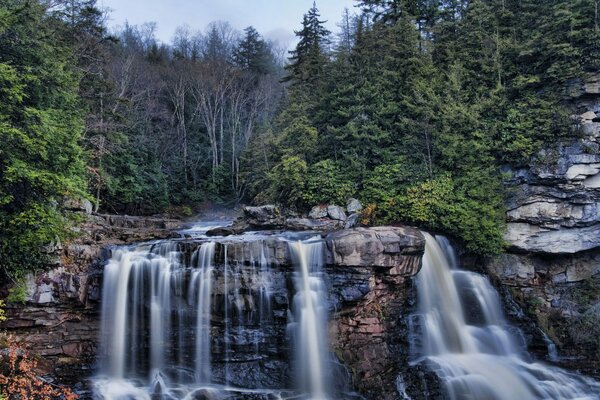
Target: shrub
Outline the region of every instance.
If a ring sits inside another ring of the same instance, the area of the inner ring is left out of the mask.
[[[9,400],[30,400],[51,399],[74,400],[80,398],[69,389],[61,387],[52,386],[38,377],[34,372],[37,366],[37,362],[29,357],[28,353],[9,339],[9,346],[7,355],[2,355],[0,359],[2,370],[0,373],[0,394],[2,399]]]

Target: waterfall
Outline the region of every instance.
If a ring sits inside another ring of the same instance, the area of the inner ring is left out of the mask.
[[[324,245],[319,236],[317,240],[295,241],[289,243],[289,247],[296,269],[294,276],[294,283],[296,291],[293,301],[293,318],[289,328],[294,338],[296,353],[298,381],[303,391],[309,394],[312,400],[322,400],[328,398],[331,383],[329,378],[332,370],[330,363],[327,338],[327,301],[325,285],[322,278],[324,261]]]
[[[134,248],[126,247],[116,249],[105,268],[103,289],[101,353],[104,357],[102,370],[109,381],[104,382],[103,398],[110,400],[128,396],[137,399],[147,397],[127,379],[145,379],[149,384],[149,393],[163,393],[167,391],[168,381],[175,376],[183,377],[186,370],[193,370],[197,383],[210,383],[211,375],[210,345],[211,307],[215,242],[203,243],[191,256],[192,262],[191,268],[183,262],[183,254],[175,240],[153,244],[145,244]],[[195,347],[194,355],[186,354],[184,348]],[[194,327],[191,338],[183,333],[190,327]],[[180,326],[175,336],[175,326]]]
[[[215,246],[214,242],[203,243],[198,252],[194,254],[197,267],[192,273],[190,288],[190,303],[196,302],[196,311],[197,315],[195,332],[196,340],[195,367],[195,372],[198,383],[210,383],[211,379],[211,361],[210,342],[211,334],[210,330],[211,314],[211,302],[213,279],[213,266]]]
[[[515,329],[508,325],[503,315],[498,294],[487,279],[479,274],[459,269],[456,255],[445,238],[436,239],[425,232],[426,244],[423,267],[417,278],[417,285],[419,300],[417,320],[423,335],[422,340],[412,352],[422,356],[418,361],[425,361],[441,379],[449,397],[454,400],[470,400],[587,399],[596,399],[600,391],[600,385],[593,380],[570,373],[561,369],[536,362],[530,362],[523,343]]]

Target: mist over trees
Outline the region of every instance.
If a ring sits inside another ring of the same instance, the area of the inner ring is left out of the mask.
[[[504,212],[501,167],[523,165],[535,161],[538,150],[575,133],[569,117],[567,83],[600,68],[597,0],[362,0],[341,15],[337,32],[328,32],[316,5],[298,18],[297,45],[288,55],[251,26],[239,32],[226,22],[215,22],[202,29],[180,26],[169,44],[156,40],[154,22],[108,32],[106,17],[95,0],[4,0],[0,8],[0,264],[6,273],[15,275],[29,259],[44,259],[43,246],[65,238],[69,218],[63,199],[86,196],[100,213],[160,214],[174,207],[192,207],[206,201],[225,205],[276,202],[301,212],[318,203],[342,202],[354,195],[367,205],[362,222],[374,224],[401,221],[450,233],[462,239],[470,249],[484,254],[501,251]]]

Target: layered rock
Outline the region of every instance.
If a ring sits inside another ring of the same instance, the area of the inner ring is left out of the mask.
[[[55,245],[55,264],[49,266],[47,271],[26,277],[23,303],[8,304],[5,308],[8,320],[0,325],[2,329],[34,354],[42,356],[39,363],[40,373],[70,384],[81,381],[81,377],[90,376],[95,359],[99,330],[99,308],[101,295],[102,267],[109,254],[111,246],[179,236],[171,230],[180,225],[178,220],[108,215],[89,215],[78,229],[79,236],[75,241]]]
[[[599,373],[596,367],[600,348],[594,349],[576,338],[575,331],[584,329],[591,320],[586,316],[595,304],[600,304],[600,290],[589,290],[585,288],[600,286],[600,96],[599,86],[600,75],[590,75],[586,79],[572,82],[568,90],[576,114],[572,118],[579,126],[581,135],[540,152],[535,163],[527,167],[511,170],[512,178],[509,182],[506,240],[509,246],[509,252],[488,264],[489,271],[509,290],[510,296],[518,300],[523,308],[548,334],[558,344],[559,352],[567,357],[558,359],[568,364],[577,359],[575,365],[593,374]],[[600,333],[599,327],[597,332],[587,332],[587,336],[595,336]],[[600,325],[600,316],[593,325]]]
[[[399,360],[407,357],[406,349],[398,345],[402,339],[401,320],[406,314],[405,305],[410,288],[408,279],[419,271],[425,241],[418,230],[406,227],[377,227],[334,231],[322,234],[326,245],[326,279],[331,309],[330,331],[333,350],[352,373],[356,388],[368,398],[377,399],[394,398],[396,377],[399,372]],[[228,374],[235,377],[234,384],[244,386],[256,384],[277,387],[290,379],[287,358],[292,351],[286,345],[286,327],[292,292],[293,270],[287,238],[267,234],[193,239],[182,238],[176,241],[187,266],[192,264],[192,254],[205,240],[215,241],[215,306],[212,324],[215,376],[225,375],[224,366],[228,360]],[[92,374],[97,354],[102,276],[102,268],[114,242],[122,242],[121,230],[134,231],[133,223],[121,221],[117,226],[105,225],[97,227],[101,232],[118,231],[112,243],[104,234],[99,245],[85,244],[95,233],[65,247],[62,265],[28,280],[28,297],[25,305],[12,305],[7,308],[9,321],[2,326],[34,353],[43,355],[42,372],[56,378],[63,383],[73,384]],[[226,316],[222,307],[226,284],[223,278],[225,265],[239,275],[237,310],[227,318],[237,318],[238,329],[225,329],[224,321]],[[263,283],[263,278],[269,281],[272,300],[268,316],[257,319],[260,302],[255,288]],[[262,277],[258,262],[266,263],[269,277]],[[138,221],[136,226],[149,226],[149,232],[155,229],[153,223]],[[226,343],[232,343],[228,353],[222,352]],[[145,236],[141,231],[126,237]]]
[[[399,395],[396,384],[404,366],[409,363],[406,318],[410,311],[407,305],[412,288],[409,279],[419,271],[425,242],[421,233],[417,229],[402,227],[380,227],[367,229],[360,228],[332,233],[326,237],[331,264],[336,267],[330,274],[339,279],[358,280],[359,284],[351,286],[341,293],[342,302],[331,324],[331,335],[332,345],[341,361],[353,372],[355,384],[360,393],[370,399],[397,399]],[[366,278],[359,279],[360,266],[370,266]]]
[[[571,91],[577,114],[572,117],[580,127],[581,137],[561,143],[554,148],[543,149],[538,156],[538,162],[531,166],[511,171],[513,176],[508,204],[506,240],[514,251],[553,254],[574,254],[600,247],[600,96],[595,92],[599,76],[590,76],[588,80],[574,83]]]

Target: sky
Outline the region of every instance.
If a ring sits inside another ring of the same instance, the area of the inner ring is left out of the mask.
[[[110,10],[109,27],[114,28],[123,25],[126,21],[132,25],[140,25],[146,22],[157,22],[156,37],[166,43],[170,42],[177,26],[186,25],[193,31],[202,30],[212,21],[226,21],[240,31],[250,25],[254,26],[266,39],[276,41],[282,46],[290,48],[295,44],[294,30],[300,29],[303,14],[312,6],[313,0],[98,0],[99,6]],[[317,4],[322,20],[327,20],[327,28],[333,32],[338,32],[337,24],[341,19],[344,8],[348,8],[352,12],[358,11],[354,8],[355,0],[317,0]]]

